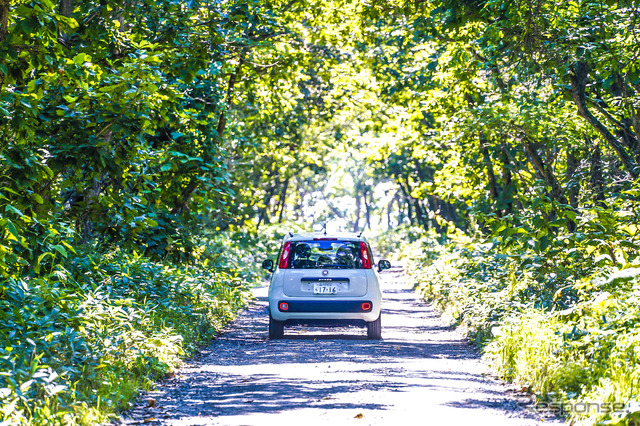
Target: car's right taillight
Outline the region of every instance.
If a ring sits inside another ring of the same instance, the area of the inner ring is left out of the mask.
[[[362,265],[364,269],[370,269],[372,268],[372,264],[369,251],[366,243],[364,242],[360,242],[360,246]]]
[[[291,242],[286,242],[283,247],[282,254],[280,258],[279,267],[281,269],[287,269],[289,266],[290,254],[291,246]]]

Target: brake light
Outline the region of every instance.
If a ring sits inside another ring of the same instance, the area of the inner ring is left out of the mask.
[[[370,311],[372,307],[371,303],[367,302],[363,302],[361,306],[362,310],[366,312],[366,311]]]
[[[364,269],[370,269],[372,268],[372,264],[368,248],[365,242],[360,242],[361,257],[362,263]]]
[[[282,269],[287,269],[289,266],[290,252],[291,246],[291,242],[286,242],[284,245],[282,253],[279,264],[279,268]]]
[[[279,305],[279,309],[282,311],[287,311],[289,308],[289,306],[287,302],[280,302]]]

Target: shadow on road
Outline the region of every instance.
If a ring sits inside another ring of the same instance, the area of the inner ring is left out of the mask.
[[[155,408],[137,407],[125,423],[166,424],[262,424],[275,415],[281,420],[289,416],[311,413],[319,419],[352,419],[354,414],[365,412],[368,419],[377,419],[374,424],[395,424],[397,416],[420,413],[424,404],[428,404],[432,414],[448,417],[459,415],[468,416],[465,412],[489,413],[499,419],[507,419],[514,416],[523,421],[534,419],[515,402],[505,398],[505,389],[487,377],[477,359],[478,355],[454,330],[440,321],[436,312],[399,282],[384,289],[383,341],[366,340],[366,331],[362,328],[323,328],[293,327],[285,329],[285,339],[268,340],[268,312],[266,295],[258,293],[250,308],[207,348],[185,366],[177,377],[165,383],[152,395],[158,402]],[[512,424],[537,424],[533,422]]]

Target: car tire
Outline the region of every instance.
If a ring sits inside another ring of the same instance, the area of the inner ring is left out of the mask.
[[[283,338],[284,334],[284,322],[275,320],[270,315],[269,318],[269,338],[272,339],[279,339]]]
[[[366,323],[367,327],[367,336],[369,340],[380,340],[381,338],[381,314],[375,321]]]

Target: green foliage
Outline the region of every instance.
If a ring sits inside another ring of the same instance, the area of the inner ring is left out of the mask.
[[[51,2],[21,1],[8,4],[7,36],[0,39],[0,51],[5,53],[0,72],[0,149],[2,186],[16,196],[8,197],[13,205],[18,194],[25,195],[15,208],[30,207],[27,216],[39,215],[73,224],[84,241],[117,239],[121,245],[134,249],[142,245],[149,256],[187,260],[193,247],[189,237],[182,229],[193,224],[195,216],[213,213],[214,226],[225,227],[230,222],[226,199],[232,196],[230,159],[233,143],[223,140],[227,112],[234,95],[235,84],[247,55],[265,46],[275,30],[270,13],[256,2],[182,4],[162,1],[144,1],[133,4],[80,2],[67,11]]]
[[[98,423],[122,407],[137,393],[207,341],[246,303],[248,287],[263,274],[249,250],[265,246],[260,237],[232,225],[237,219],[230,203],[247,152],[238,148],[229,111],[247,88],[239,86],[242,79],[258,78],[252,64],[269,46],[279,27],[270,7],[255,1],[182,3],[166,1],[114,2],[61,2],[20,0],[0,3],[0,232],[0,423]]]
[[[398,257],[402,255],[401,250],[409,244],[410,245],[423,236],[423,230],[417,227],[403,226],[396,229],[392,229],[379,233],[369,240],[378,252],[376,254],[383,258]]]
[[[543,203],[572,207],[603,206],[604,199],[637,188],[638,164],[638,117],[636,76],[638,44],[634,2],[572,2],[560,4],[543,0],[534,5],[524,2],[418,2],[383,1],[367,7],[362,16],[363,45],[377,47],[361,52],[373,73],[383,112],[390,112],[377,128],[364,128],[370,140],[386,135],[368,161],[375,174],[392,180],[398,189],[398,209],[404,222],[445,233],[435,218],[439,216],[467,231],[477,224],[483,227],[486,216],[521,218],[539,214]],[[552,212],[542,213],[539,221],[572,228],[572,221],[559,222]]]
[[[637,209],[637,201],[626,200],[618,210],[584,209],[569,217],[577,224],[577,233],[558,232],[563,225],[523,218],[519,227],[510,226],[503,218],[486,222],[493,232],[485,244],[459,238],[446,244],[439,244],[434,236],[418,239],[403,252],[415,287],[429,300],[436,302],[451,320],[463,327],[481,347],[499,375],[519,383],[547,402],[587,405],[591,410],[569,410],[566,415],[591,423],[604,420],[608,424],[632,424],[638,395],[638,347],[637,329],[640,313],[637,297],[640,286],[638,216],[626,213]],[[624,411],[598,410],[597,404],[603,403],[627,406]],[[558,218],[566,214],[558,210]]]
[[[607,278],[594,279],[586,285],[596,287],[597,291],[585,296],[583,301],[573,304],[571,308],[551,313],[538,310],[512,316],[504,321],[504,325],[494,332],[496,338],[487,348],[487,353],[499,373],[508,378],[522,382],[544,398],[581,404],[592,408],[586,412],[569,414],[578,419],[593,422],[605,420],[607,424],[633,424],[639,387],[637,354],[640,349],[637,330],[640,314],[638,307],[637,293],[640,285],[638,268],[627,268],[614,273]],[[625,405],[624,409],[610,414],[597,409],[596,403]]]
[[[247,302],[247,287],[259,278],[255,270],[239,267],[246,261],[257,262],[238,248],[224,264],[219,264],[217,259],[202,255],[202,265],[175,266],[167,262],[154,262],[142,256],[116,249],[105,252],[97,248],[88,248],[64,264],[58,264],[51,273],[38,277],[11,278],[3,283],[0,311],[2,328],[0,333],[2,420],[17,424],[43,423],[48,421],[64,423],[91,423],[122,408],[142,388],[150,386],[153,379],[162,377],[176,366],[183,357],[192,355],[199,346],[209,341]],[[208,240],[208,249],[213,252],[216,242]],[[234,241],[226,234],[224,242]],[[235,240],[236,247],[244,243]],[[87,416],[95,420],[83,420]]]

